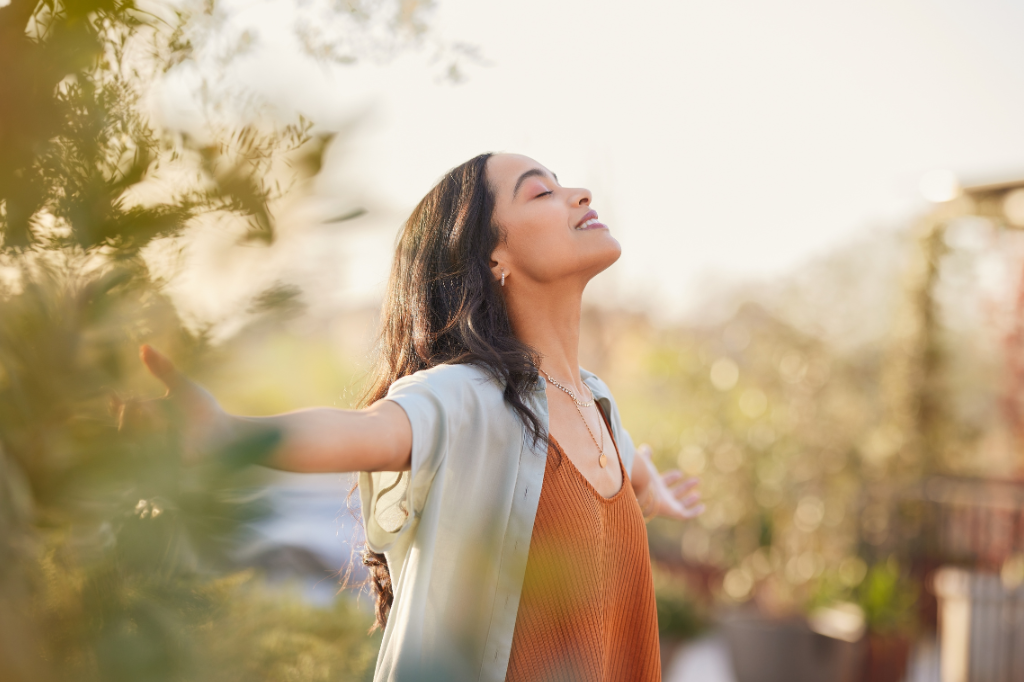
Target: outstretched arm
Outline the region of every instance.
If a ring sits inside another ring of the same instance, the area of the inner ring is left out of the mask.
[[[347,410],[332,408],[312,408],[266,417],[243,417],[227,415],[237,433],[252,425],[272,427],[282,435],[281,443],[264,465],[281,470],[303,473],[320,473],[366,471],[400,471],[409,469],[412,438],[411,424],[404,410],[395,403],[387,400],[382,400],[363,410]]]
[[[631,483],[645,517],[659,515],[683,520],[694,518],[703,512],[705,507],[700,501],[700,493],[695,489],[699,482],[697,477],[686,478],[681,471],[673,470],[660,474],[651,460],[651,447],[645,444],[638,447],[634,458],[631,476]]]
[[[266,417],[250,417],[231,415],[224,411],[210,393],[178,371],[170,360],[148,345],[141,347],[142,362],[167,387],[167,393],[163,399],[171,402],[183,417],[187,458],[194,459],[212,446],[234,439],[252,429],[269,428],[277,430],[281,436],[279,444],[264,464],[272,468],[301,473],[322,473],[364,471],[400,471],[410,469],[412,437],[411,424],[403,409],[391,401],[382,400],[367,408],[359,410],[346,410],[331,408],[312,408]],[[133,410],[154,412],[156,406],[151,401],[134,406]]]

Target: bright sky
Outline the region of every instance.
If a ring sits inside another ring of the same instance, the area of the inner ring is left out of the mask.
[[[591,188],[595,207],[624,247],[623,257],[593,288],[603,299],[683,311],[698,301],[708,281],[771,277],[881,224],[894,225],[927,208],[917,188],[922,175],[933,168],[951,169],[968,182],[1024,175],[1024,4],[1014,0],[641,0],[609,2],[601,0],[439,0],[432,22],[437,39],[476,45],[488,64],[468,67],[468,81],[456,85],[441,81],[423,53],[409,53],[387,64],[327,68],[303,60],[292,39],[289,3],[243,3],[234,21],[257,27],[260,49],[234,66],[232,76],[285,108],[294,107],[331,126],[361,112],[361,121],[336,152],[323,185],[326,195],[339,194],[338,211],[355,202],[385,208],[342,228],[344,249],[313,250],[346,258],[339,290],[354,299],[372,299],[387,275],[392,241],[402,218],[445,170],[484,150],[527,153],[556,172],[564,184]]]

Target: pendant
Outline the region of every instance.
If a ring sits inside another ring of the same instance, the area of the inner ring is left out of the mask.
[[[605,468],[607,463],[607,458],[606,456],[603,452],[599,457],[599,463],[600,467]]]

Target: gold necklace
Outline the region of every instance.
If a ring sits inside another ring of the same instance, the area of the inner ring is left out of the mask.
[[[578,401],[572,391],[558,383],[545,372],[544,373],[552,384],[563,391],[573,399],[574,405],[596,447],[598,448],[599,454],[598,462],[601,468],[605,468],[607,464],[607,457],[604,451],[603,438],[603,429],[601,429],[599,423],[599,429],[601,433],[601,442],[599,446],[597,439],[594,435],[581,410],[581,406],[589,407],[595,405],[593,400],[584,405]]]
[[[561,390],[571,397],[578,407],[588,408],[594,405],[593,399],[586,403],[581,403],[576,397],[573,391],[556,381],[552,376],[545,371],[544,373],[547,378],[553,385]]]

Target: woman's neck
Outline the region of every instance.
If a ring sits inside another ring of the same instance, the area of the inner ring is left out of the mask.
[[[506,302],[516,337],[539,354],[539,368],[542,374],[546,373],[562,384],[575,389],[579,395],[588,395],[582,384],[578,362],[582,297],[582,289],[557,292],[552,292],[550,286],[536,291],[515,290],[507,295]]]

